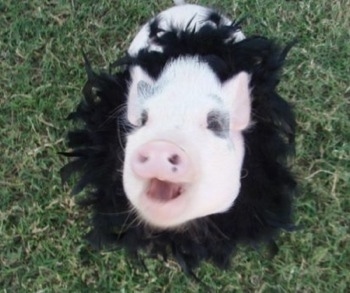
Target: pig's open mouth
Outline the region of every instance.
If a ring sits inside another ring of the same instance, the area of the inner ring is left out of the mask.
[[[146,195],[151,199],[160,201],[165,202],[172,200],[180,196],[184,191],[183,185],[179,183],[177,183],[166,181],[164,181],[154,178],[149,181],[149,183],[148,187],[146,191]]]

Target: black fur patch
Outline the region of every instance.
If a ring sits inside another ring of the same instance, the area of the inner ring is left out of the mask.
[[[61,174],[64,181],[76,172],[81,176],[72,193],[77,193],[89,186],[92,190],[82,204],[93,207],[92,229],[88,236],[89,241],[97,248],[108,246],[124,248],[133,255],[137,255],[140,250],[146,251],[153,255],[162,255],[165,260],[170,253],[175,258],[185,271],[190,272],[203,260],[211,261],[221,267],[226,267],[238,243],[256,245],[261,242],[271,244],[275,249],[274,240],[279,230],[293,230],[292,215],[292,204],[296,183],[289,169],[288,158],[294,154],[295,119],[290,105],[276,93],[276,87],[279,81],[279,74],[290,45],[283,50],[272,41],[262,37],[249,37],[237,43],[232,40],[232,33],[238,29],[238,24],[229,26],[221,25],[213,14],[210,19],[218,23],[218,27],[206,25],[196,32],[187,30],[181,31],[174,29],[157,36],[157,19],[152,25],[151,33],[154,41],[163,47],[164,52],[150,52],[143,50],[135,57],[126,56],[114,64],[126,65],[115,74],[94,73],[86,60],[88,80],[83,89],[84,98],[70,118],[84,123],[82,127],[68,133],[68,146],[72,151],[64,154],[75,158],[61,169]],[[155,230],[138,223],[130,209],[130,205],[123,191],[122,170],[125,142],[129,127],[118,113],[126,104],[127,85],[130,78],[128,67],[137,63],[153,77],[157,78],[167,62],[177,57],[196,55],[209,64],[223,82],[240,71],[248,71],[252,76],[252,118],[255,123],[253,127],[244,133],[246,153],[242,170],[242,187],[234,205],[229,211],[194,220],[181,230],[169,231]]]

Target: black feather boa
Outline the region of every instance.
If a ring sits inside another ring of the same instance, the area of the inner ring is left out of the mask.
[[[126,56],[115,62],[114,66],[119,68],[116,74],[93,72],[87,59],[86,64],[88,80],[83,89],[84,98],[69,118],[80,122],[81,127],[68,133],[68,147],[72,150],[63,154],[75,158],[60,170],[64,182],[74,173],[78,173],[81,177],[72,192],[76,194],[89,186],[88,197],[81,203],[93,207],[92,228],[88,236],[89,241],[97,248],[108,246],[123,247],[134,256],[140,251],[145,251],[152,255],[173,256],[186,272],[191,272],[202,260],[209,260],[221,267],[226,267],[237,244],[242,243],[256,245],[261,242],[273,245],[276,234],[282,229],[289,230],[293,229],[292,216],[292,205],[296,183],[289,169],[288,161],[294,154],[295,119],[290,105],[276,93],[276,87],[279,81],[279,74],[287,53],[291,46],[282,49],[272,41],[262,37],[249,37],[237,43],[233,40],[227,41],[238,28],[238,23],[228,26],[204,26],[197,32],[185,30],[180,32],[176,29],[157,37],[157,19],[151,25],[151,38],[164,48],[164,52],[150,52],[142,49],[136,57]],[[129,128],[123,117],[117,115],[120,108],[125,106],[128,87],[130,66],[138,64],[154,78],[158,77],[166,63],[170,60],[187,55],[196,55],[209,64],[223,82],[240,71],[248,71],[252,76],[251,82],[252,92],[252,119],[255,125],[244,133],[246,152],[242,170],[241,190],[232,208],[227,212],[208,216],[191,222],[184,228],[177,230],[155,230],[137,221],[123,190],[122,172],[125,141]]]

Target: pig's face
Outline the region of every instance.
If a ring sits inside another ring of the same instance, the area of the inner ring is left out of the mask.
[[[175,227],[197,218],[216,213],[224,212],[232,206],[240,190],[240,176],[244,150],[243,139],[241,131],[249,125],[250,105],[247,73],[241,73],[222,85],[208,65],[195,58],[184,58],[172,62],[166,67],[158,80],[154,81],[138,67],[133,68],[128,100],[128,121],[135,125],[135,129],[127,138],[123,178],[126,195],[142,219],[154,226],[164,228]]]

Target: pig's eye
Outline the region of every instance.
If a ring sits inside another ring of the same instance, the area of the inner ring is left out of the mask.
[[[143,110],[141,114],[140,122],[140,126],[144,126],[146,123],[148,119],[148,114],[146,110]]]
[[[229,124],[228,117],[217,111],[212,111],[208,113],[207,118],[207,128],[211,131],[216,135],[220,137],[225,137],[226,133],[227,132],[229,128]]]

